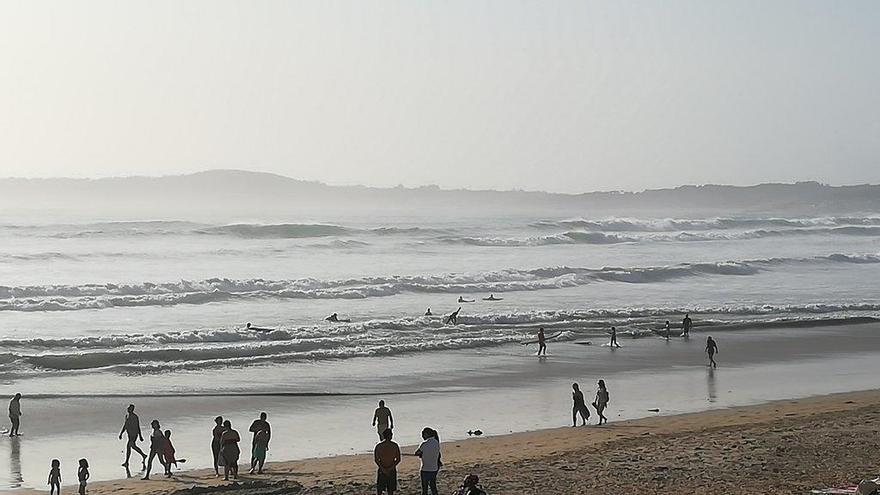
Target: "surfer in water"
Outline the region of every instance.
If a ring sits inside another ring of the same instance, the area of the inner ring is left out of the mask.
[[[476,301],[474,300],[465,300],[461,295],[458,299],[458,302],[461,303],[473,303]]]
[[[246,325],[246,330],[265,332],[269,332],[273,331],[273,329],[257,327],[252,325],[249,321]]]
[[[332,323],[349,323],[352,321],[349,319],[339,319],[337,313],[333,313],[332,315],[328,316],[325,320]]]
[[[717,364],[714,359],[714,355],[718,353],[718,347],[716,343],[710,335],[707,339],[706,349],[709,359],[709,364],[713,369],[717,368]]]
[[[689,333],[692,327],[692,321],[688,314],[686,314],[682,322],[683,333],[682,334],[683,337],[689,337]]]
[[[425,315],[426,316],[433,316],[432,312],[430,307],[428,307],[426,312]]]
[[[456,325],[457,323],[457,317],[462,308],[460,306],[456,311],[447,316],[444,322],[444,324],[449,324]]]
[[[617,339],[617,335],[616,328],[612,326],[611,331],[611,338],[609,346],[611,347],[615,347],[619,348],[621,347],[618,343]]]
[[[545,335],[543,327],[539,327],[538,337],[539,349],[537,353],[538,356],[541,356],[543,351],[543,355],[546,356],[546,352],[547,348]]]
[[[504,299],[502,298],[497,298],[493,295],[495,294],[489,294],[491,295],[487,298],[485,298],[482,300],[489,301],[499,301]]]

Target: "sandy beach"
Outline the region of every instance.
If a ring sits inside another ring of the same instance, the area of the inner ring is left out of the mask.
[[[440,493],[450,493],[467,473],[479,473],[486,491],[495,494],[586,493],[634,493],[691,494],[695,493],[784,494],[806,493],[814,488],[849,484],[877,474],[877,453],[880,449],[880,390],[823,396],[673,416],[660,416],[587,427],[553,429],[444,443],[443,451],[446,464],[440,478]],[[205,470],[186,472],[170,480],[160,479],[147,482],[135,479],[93,483],[88,492],[96,495],[109,494],[235,493],[260,495],[283,493],[359,494],[372,492],[374,468],[369,454],[267,464],[268,475],[243,475],[237,486],[222,482]],[[399,469],[402,493],[418,493],[418,462],[407,456]],[[42,491],[19,491],[24,495]]]

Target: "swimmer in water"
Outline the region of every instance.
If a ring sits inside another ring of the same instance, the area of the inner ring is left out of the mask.
[[[426,310],[425,316],[433,316],[432,312],[431,311],[430,307]]]
[[[495,294],[489,294],[491,295],[487,298],[485,298],[482,300],[489,301],[499,301],[504,299],[502,298],[497,298],[493,295]]]
[[[252,325],[249,321],[246,325],[246,329],[248,330],[264,332],[269,332],[273,331],[273,329],[257,327]]]
[[[332,323],[349,323],[352,321],[349,319],[339,319],[337,313],[333,313],[332,315],[328,316],[325,320]]]
[[[472,303],[476,301],[474,300],[465,300],[461,295],[458,299],[458,302],[461,303]]]
[[[459,313],[462,308],[460,306],[457,310],[446,317],[444,324],[449,324],[456,325],[457,323],[457,317]]]

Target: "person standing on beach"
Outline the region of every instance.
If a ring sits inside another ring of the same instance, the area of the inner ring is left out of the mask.
[[[612,326],[611,331],[611,338],[609,346],[612,347],[620,348],[621,347],[618,343],[617,339],[617,335],[616,328]]]
[[[682,334],[683,337],[689,337],[689,333],[692,327],[692,321],[687,312],[682,322],[683,333]]]
[[[422,430],[423,441],[414,454],[421,458],[420,478],[421,482],[421,495],[428,495],[429,488],[432,495],[438,495],[436,480],[441,464],[440,458],[441,454],[440,445],[437,433],[432,429],[427,427]]]
[[[708,355],[709,359],[709,366],[713,368],[717,368],[717,364],[714,359],[714,355],[718,353],[718,347],[716,343],[710,335],[707,339],[706,351]]]
[[[541,356],[543,351],[543,355],[546,356],[546,352],[547,348],[545,335],[543,327],[539,327],[538,337],[539,349],[537,355]]]
[[[150,437],[150,450],[147,462],[145,475],[141,480],[149,480],[149,476],[151,471],[154,458],[158,457],[160,463],[164,467],[166,467],[164,456],[165,448],[166,438],[161,429],[159,421],[154,419],[151,423],[152,431]]]
[[[221,442],[221,437],[225,429],[223,425],[223,420],[222,416],[217,416],[215,419],[215,426],[212,431],[212,441],[211,446],[213,457],[213,462],[215,473],[215,475],[219,477],[219,465]]]
[[[577,427],[577,417],[579,413],[582,420],[582,426],[586,426],[590,414],[585,402],[583,392],[579,390],[579,386],[576,382],[571,385],[573,390],[572,395],[573,402],[572,419],[573,422],[572,427]]]
[[[268,432],[271,439],[271,429],[270,425],[267,420],[267,412],[261,412],[259,419],[253,421],[249,429],[249,431],[253,433],[252,446],[256,443],[256,437],[259,432],[264,430]],[[267,449],[268,451],[268,444]]]
[[[665,323],[665,339],[668,341],[670,338],[671,327],[670,326],[670,322],[667,320]]]
[[[259,431],[255,434],[254,441],[252,448],[252,460],[250,472],[248,473],[253,474],[256,470],[258,474],[262,474],[268,448],[268,444],[270,437],[270,432],[265,429]]]
[[[134,412],[135,408],[134,404],[129,404],[123,427],[119,434],[119,439],[123,439],[123,434],[127,432],[128,438],[126,446],[126,453],[125,462],[121,465],[128,468],[131,451],[133,450],[139,453],[142,457],[142,463],[145,469],[147,456],[137,445],[136,441],[143,441],[139,418]]]
[[[60,495],[61,491],[61,482],[60,461],[57,459],[53,459],[51,462],[50,472],[48,478],[48,483],[50,487],[50,495],[56,493]]]
[[[600,379],[598,382],[598,387],[596,396],[593,404],[599,416],[598,424],[607,423],[607,419],[603,413],[607,406],[610,398],[604,380]]]
[[[19,430],[20,425],[21,409],[20,401],[22,397],[20,393],[16,393],[9,403],[8,412],[8,416],[11,422],[11,426],[9,434],[9,437],[18,436],[20,435]]]
[[[236,480],[238,477],[238,462],[240,455],[240,449],[238,445],[240,441],[240,437],[237,431],[233,429],[230,420],[225,420],[223,424],[224,431],[221,437],[221,447],[220,454],[224,467],[224,480],[228,482],[230,472]]]
[[[393,417],[390,409],[385,406],[384,400],[380,400],[378,403],[378,408],[375,410],[372,425],[377,428],[377,432],[381,442],[384,438],[384,432],[389,429],[393,429]]]
[[[79,460],[78,476],[79,486],[78,495],[86,495],[86,490],[87,482],[90,476],[88,462],[85,458]]]
[[[374,448],[374,460],[378,468],[377,473],[377,495],[382,495],[383,491],[387,491],[388,495],[393,495],[397,488],[397,476],[396,467],[401,461],[401,453],[398,444],[392,441],[393,435],[393,430],[389,428],[382,432],[383,440]]]

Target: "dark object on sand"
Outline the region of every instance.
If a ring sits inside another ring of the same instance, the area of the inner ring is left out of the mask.
[[[477,429],[478,430],[469,430],[468,433],[469,436],[480,436],[484,433],[481,430]]]

